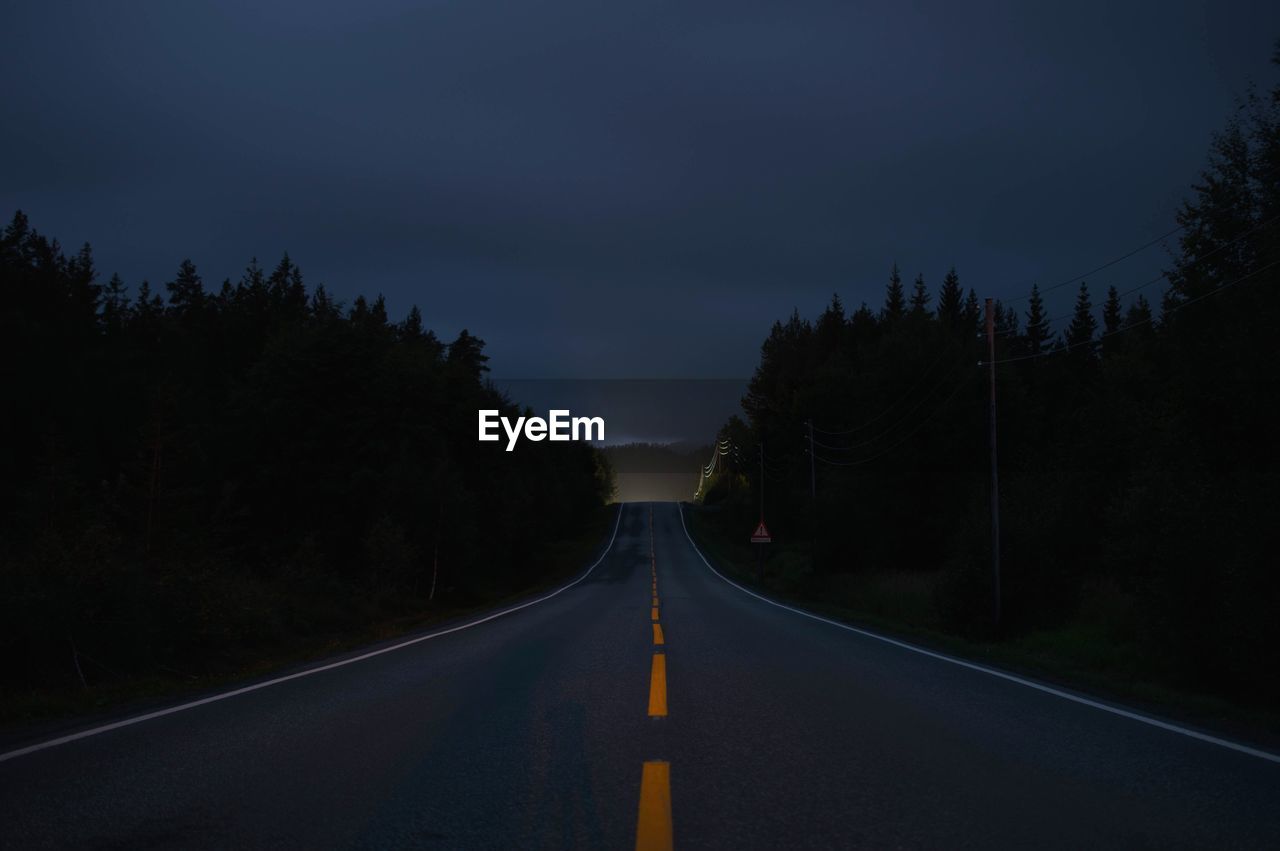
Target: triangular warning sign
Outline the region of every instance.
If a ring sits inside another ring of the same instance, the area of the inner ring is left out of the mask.
[[[771,542],[771,537],[769,532],[762,519],[751,538],[751,543],[767,543]]]

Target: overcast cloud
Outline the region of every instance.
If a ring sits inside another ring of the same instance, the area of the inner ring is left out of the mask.
[[[0,135],[0,199],[6,216],[20,206],[38,228],[70,245],[91,241],[103,273],[163,283],[188,255],[212,284],[238,276],[251,255],[270,266],[284,250],[342,299],[383,292],[394,318],[418,302],[430,326],[447,339],[464,326],[488,340],[495,374],[510,376],[657,377],[748,376],[769,323],[796,308],[812,316],[836,290],[850,304],[879,304],[890,263],[936,287],[949,264],[982,295],[1023,295],[1028,281],[1052,282],[1086,270],[1172,228],[1174,210],[1204,160],[1207,145],[1250,80],[1272,85],[1271,46],[1280,32],[1280,5],[1242,2],[1139,4],[772,3],[256,2],[10,4],[0,42],[4,133]],[[1156,250],[1107,272],[1096,284],[1141,282],[1162,262]]]

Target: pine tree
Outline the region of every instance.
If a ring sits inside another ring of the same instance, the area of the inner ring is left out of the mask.
[[[1097,324],[1092,312],[1092,305],[1087,283],[1082,282],[1077,296],[1072,320],[1066,332],[1066,344],[1076,356],[1090,358],[1096,354],[1094,340]]]
[[[76,323],[81,328],[87,328],[96,324],[101,288],[96,282],[96,271],[92,256],[91,245],[84,243],[78,253],[66,263],[64,275],[64,285],[67,296],[67,303],[73,312]]]
[[[463,329],[453,343],[448,346],[447,363],[463,375],[477,382],[489,368],[486,364],[488,356],[483,354],[484,341],[470,334],[467,330]]]
[[[334,303],[323,285],[318,285],[311,298],[309,309],[313,318],[324,322],[338,317],[338,306]]]
[[[1026,316],[1025,337],[1031,355],[1038,355],[1047,349],[1050,338],[1050,331],[1045,313],[1043,301],[1037,286],[1033,284],[1031,291],[1028,310]]]
[[[277,307],[283,306],[288,301],[288,289],[294,266],[287,251],[282,256],[276,267],[267,279],[267,285],[272,304]]]
[[[970,288],[964,304],[963,312],[963,316],[966,327],[970,330],[977,329],[982,321],[982,309],[977,295],[974,289]]]
[[[15,213],[0,239],[0,246],[3,250],[6,264],[14,266],[18,265],[23,248],[30,234],[29,219],[19,208]]]
[[[823,355],[828,355],[838,350],[846,327],[846,317],[842,301],[838,294],[833,294],[830,304],[819,317],[816,328],[819,347]]]
[[[1122,308],[1118,292],[1113,284],[1108,289],[1107,299],[1104,305],[1103,316],[1103,323],[1104,335],[1109,335],[1115,333],[1121,328],[1122,316]]]
[[[963,294],[955,268],[951,267],[945,276],[940,291],[937,312],[938,319],[950,327],[959,327],[963,314]]]
[[[854,341],[864,341],[872,335],[877,326],[875,315],[864,300],[850,318],[849,325]]]
[[[418,340],[422,338],[424,334],[423,322],[420,310],[415,303],[411,308],[405,320],[401,326],[401,335],[403,339],[410,340]]]
[[[268,299],[264,274],[255,256],[250,261],[237,287],[237,296],[255,311],[265,309]]]
[[[102,322],[105,329],[110,333],[119,333],[129,313],[129,300],[125,285],[118,274],[113,273],[103,291],[102,308]]]
[[[1002,337],[1011,339],[1017,336],[1019,328],[1019,318],[1016,310],[1009,308],[1005,308],[998,299],[993,306],[995,317],[996,333]]]
[[[205,306],[206,298],[201,279],[194,264],[188,258],[181,262],[176,278],[165,285],[169,295],[170,308],[175,314],[184,315],[200,311]]]
[[[420,309],[415,304],[410,310],[405,320],[400,327],[400,339],[414,345],[416,350],[420,352],[425,350],[432,361],[438,360],[444,351],[444,347],[433,332],[424,328]]]
[[[290,318],[301,318],[305,313],[307,306],[307,293],[300,268],[291,259],[286,251],[267,280],[267,286],[271,306],[278,316]]]
[[[159,294],[153,294],[148,281],[144,279],[139,287],[138,293],[131,314],[131,318],[148,325],[152,324],[158,319],[164,308],[164,304]]]
[[[229,278],[225,278],[218,294],[215,298],[217,308],[221,311],[226,311],[230,310],[234,307],[236,299],[236,291]]]
[[[348,318],[353,326],[360,327],[368,322],[370,313],[367,301],[363,295],[359,295],[354,299],[352,307],[348,314]]]
[[[1151,307],[1145,296],[1140,294],[1126,313],[1123,328],[1128,329],[1151,325],[1153,318]]]
[[[890,278],[887,286],[884,306],[881,312],[882,322],[891,323],[900,321],[906,313],[906,297],[898,266],[895,261],[892,267]]]
[[[285,291],[285,308],[288,315],[294,317],[301,317],[305,314],[308,304],[307,292],[300,267],[294,265],[290,272]]]
[[[1201,174],[1194,199],[1185,201],[1176,218],[1183,229],[1180,239],[1181,255],[1170,278],[1172,292],[1179,300],[1197,297],[1256,268],[1261,234],[1241,240],[1259,221],[1259,181],[1254,173],[1260,152],[1251,151],[1249,138],[1238,117],[1230,121],[1224,132],[1215,134],[1210,152],[1208,166]],[[1201,262],[1211,257],[1213,262]]]
[[[918,274],[913,287],[913,293],[910,300],[910,316],[914,319],[924,319],[929,313],[928,307],[931,297],[928,293],[922,273]]]

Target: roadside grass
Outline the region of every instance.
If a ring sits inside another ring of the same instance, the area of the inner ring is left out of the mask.
[[[436,625],[495,610],[556,587],[576,575],[594,560],[608,539],[616,509],[612,505],[595,513],[580,536],[549,542],[543,550],[545,563],[558,566],[538,581],[509,593],[466,607],[434,606],[399,616],[385,617],[354,627],[326,611],[334,606],[333,600],[319,599],[303,606],[311,632],[281,631],[257,644],[247,640],[240,653],[215,670],[199,674],[174,670],[108,677],[90,661],[83,662],[91,686],[20,690],[0,689],[0,741],[30,737],[40,729],[134,709],[142,712],[159,704],[265,678],[349,652],[423,632]]]
[[[1163,676],[1164,668],[1159,658],[1151,658],[1134,638],[1132,621],[1125,618],[1130,605],[1116,589],[1106,586],[1095,589],[1074,620],[1051,628],[1038,629],[1001,641],[967,638],[947,630],[936,603],[949,578],[946,569],[927,571],[868,570],[817,577],[805,572],[798,580],[796,563],[806,559],[802,550],[781,551],[769,556],[764,585],[757,580],[755,556],[749,544],[730,541],[703,516],[701,508],[684,505],[690,535],[716,568],[737,583],[808,611],[952,655],[1030,677],[1093,696],[1269,745],[1273,749],[1280,746],[1280,711],[1273,707],[1243,704],[1217,695],[1185,689]]]

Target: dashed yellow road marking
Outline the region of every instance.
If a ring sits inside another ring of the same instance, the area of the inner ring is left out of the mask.
[[[670,851],[673,847],[673,832],[671,810],[670,767],[667,761],[646,761],[643,766],[636,839],[636,851]],[[652,655],[648,712],[651,718],[664,718],[668,715],[665,652],[656,652]],[[657,586],[656,553],[652,507],[649,511],[652,590],[651,616],[654,647],[665,647],[665,637],[659,619],[659,600]]]
[[[652,717],[666,717],[668,713],[667,706],[667,692],[665,654],[660,652],[654,654],[652,658],[650,691],[648,713]]]
[[[673,848],[673,830],[671,812],[670,765],[664,761],[646,761],[643,765],[636,840],[636,851],[668,851]]]

